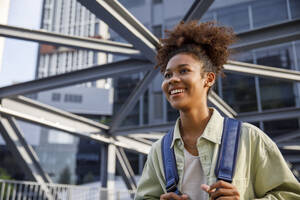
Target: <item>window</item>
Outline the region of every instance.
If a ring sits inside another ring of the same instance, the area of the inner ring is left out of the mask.
[[[294,94],[293,83],[269,78],[259,78],[260,91],[261,95],[261,101],[263,110],[268,109],[273,109],[287,107],[291,107],[295,106],[295,98]],[[275,67],[290,69],[293,63],[293,59],[290,47],[284,47],[280,46],[282,47],[264,50],[256,52],[257,64]]]
[[[82,101],[82,95],[70,94],[65,94],[64,98],[64,102],[79,103],[83,102]]]
[[[223,95],[224,99],[235,111],[240,112],[244,112],[257,111],[257,104],[256,95],[255,82],[254,77],[227,73],[225,78],[222,80],[223,84]]]
[[[162,3],[162,0],[153,0],[153,4],[157,4]]]
[[[162,92],[156,92],[152,95],[154,95],[154,118],[157,119],[162,119],[163,115],[163,111]]]
[[[145,0],[119,0],[119,1],[124,7],[129,8],[137,7],[145,4]]]
[[[250,24],[248,10],[248,5],[246,4],[239,4],[237,5],[228,7],[220,9],[217,12],[217,18],[218,20],[222,25],[231,26],[233,27],[234,31],[238,32],[246,30],[250,28]]]
[[[264,130],[268,135],[272,137],[281,136],[284,134],[289,133],[293,131],[295,131],[300,128],[299,127],[298,119],[284,119],[280,120],[270,121],[265,121],[264,124]]]
[[[283,21],[288,19],[287,9],[286,0],[266,0],[264,1],[256,1],[252,4],[253,22],[254,27],[258,27],[276,23]]]
[[[162,36],[162,25],[156,25],[152,27],[153,33],[156,37],[161,38]]]
[[[300,18],[300,1],[298,0],[290,0],[290,5],[292,17],[293,19],[296,18]]]
[[[52,93],[52,101],[56,101],[56,102],[60,101],[61,95],[60,93]]]

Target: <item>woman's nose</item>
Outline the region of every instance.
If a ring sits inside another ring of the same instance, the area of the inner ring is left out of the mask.
[[[173,75],[169,80],[169,84],[175,83],[180,81],[180,77],[179,79],[178,75],[174,74]]]

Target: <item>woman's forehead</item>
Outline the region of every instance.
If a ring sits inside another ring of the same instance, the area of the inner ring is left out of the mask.
[[[202,66],[202,62],[195,58],[196,57],[192,55],[187,53],[181,53],[174,55],[168,62],[168,63],[166,67],[166,71],[171,70],[173,68],[177,68],[185,66]]]

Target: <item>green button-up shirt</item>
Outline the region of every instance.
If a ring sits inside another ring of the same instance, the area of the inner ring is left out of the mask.
[[[276,145],[268,136],[255,126],[247,123],[242,123],[241,133],[235,172],[232,184],[236,186],[240,194],[240,200],[259,199],[277,199],[300,200],[300,185],[290,170]],[[214,173],[214,169],[217,161],[219,147],[221,142],[224,118],[214,109],[213,113],[202,135],[198,138],[197,142],[198,154],[205,174],[207,178],[207,183],[210,185],[216,182],[216,177]],[[154,143],[149,154],[140,180],[135,198],[136,200],[143,199],[159,199],[161,194],[166,193],[165,186],[165,182],[163,164],[161,150],[161,139]],[[179,118],[175,125],[172,145],[174,149],[177,165],[178,174],[180,179],[178,186],[179,190],[181,189],[184,169],[184,144],[179,131]]]

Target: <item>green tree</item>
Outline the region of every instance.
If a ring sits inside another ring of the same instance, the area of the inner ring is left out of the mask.
[[[58,182],[62,184],[70,184],[71,180],[71,173],[69,168],[68,166],[64,168],[60,175],[59,181]]]
[[[83,183],[89,183],[94,181],[95,180],[94,176],[92,172],[88,172],[84,177],[83,179]]]
[[[11,177],[10,176],[5,169],[1,168],[0,169],[0,179],[9,180],[11,180]]]

